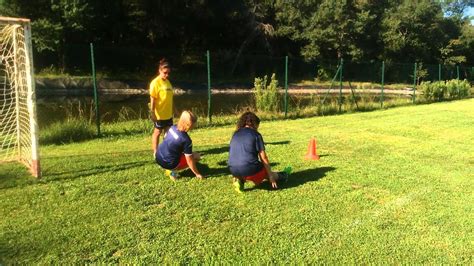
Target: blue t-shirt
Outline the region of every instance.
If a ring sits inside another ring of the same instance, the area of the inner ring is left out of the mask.
[[[258,154],[265,149],[263,139],[260,133],[256,129],[244,127],[235,132],[232,137],[230,144],[229,157],[228,163],[229,169],[232,175],[238,177],[245,177],[253,175],[262,169],[263,165],[259,160]]]
[[[159,146],[156,153],[156,162],[162,167],[166,169],[173,169],[177,167],[179,163],[181,157],[183,153],[186,155],[192,155],[192,141],[187,132],[179,131],[174,124],[168,131],[163,141]]]

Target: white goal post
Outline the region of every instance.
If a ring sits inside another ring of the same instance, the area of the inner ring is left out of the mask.
[[[36,102],[32,50],[30,19],[0,17],[0,163],[12,161],[19,161],[25,164],[29,168],[32,175],[39,178],[41,175],[38,146],[38,129],[36,117]]]

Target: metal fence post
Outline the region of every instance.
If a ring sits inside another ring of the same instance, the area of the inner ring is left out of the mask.
[[[457,67],[457,79],[459,82],[460,76],[460,69],[459,65],[455,66]],[[458,84],[457,89],[458,98],[462,98],[460,96],[460,88]]]
[[[208,87],[208,111],[207,116],[208,114],[208,120],[210,124],[212,122],[211,111],[211,81],[210,64],[210,52],[208,49],[206,54],[207,60],[207,69]]]
[[[285,97],[284,101],[285,107],[285,118],[287,118],[288,104],[288,56],[286,56],[285,59]]]
[[[384,61],[382,61],[382,65],[381,80],[381,108],[383,108],[384,96],[384,73],[385,65]]]
[[[441,64],[439,64],[438,67],[438,76],[439,76],[438,80],[441,81]]]
[[[341,68],[340,70],[339,81],[340,84],[339,88],[340,86],[339,95],[339,112],[341,112],[342,100],[342,85],[343,69],[343,60],[341,57],[340,64]]]
[[[414,66],[414,72],[413,77],[414,75],[413,86],[413,103],[415,103],[416,99],[416,85],[417,81],[416,83],[417,75],[417,64],[415,61]]]
[[[95,113],[96,118],[97,136],[101,136],[100,125],[99,104],[98,97],[98,92],[97,87],[95,66],[94,51],[93,43],[90,43],[91,64],[92,68],[92,74],[94,93]]]
[[[467,78],[469,81],[469,77],[472,77],[474,73],[474,67],[471,67],[471,72],[469,76]]]

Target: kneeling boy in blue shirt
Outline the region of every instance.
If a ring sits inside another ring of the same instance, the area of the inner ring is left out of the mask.
[[[283,172],[276,173],[271,171],[269,160],[265,150],[264,142],[262,136],[257,130],[261,121],[253,112],[245,112],[240,118],[237,125],[237,128],[232,137],[230,144],[228,166],[230,171],[234,178],[233,184],[238,192],[243,192],[244,185],[245,181],[251,181],[257,185],[261,183],[266,179],[270,180],[272,188],[277,188],[277,180],[287,179],[286,178],[291,170],[288,168]]]
[[[202,179],[203,177],[199,172],[196,166],[196,162],[200,160],[200,155],[197,153],[192,151],[192,141],[188,134],[189,131],[194,127],[197,122],[197,118],[191,111],[183,111],[177,124],[170,127],[162,143],[160,143],[155,155],[156,161],[162,168],[166,169],[166,173],[172,180],[176,180],[179,176],[177,172],[179,170],[185,169],[189,167],[196,177]]]

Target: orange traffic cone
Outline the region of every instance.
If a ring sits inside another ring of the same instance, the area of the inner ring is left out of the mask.
[[[310,141],[308,148],[308,151],[305,157],[305,159],[312,160],[319,160],[320,158],[318,154],[317,153],[316,142],[315,138],[312,138]]]

